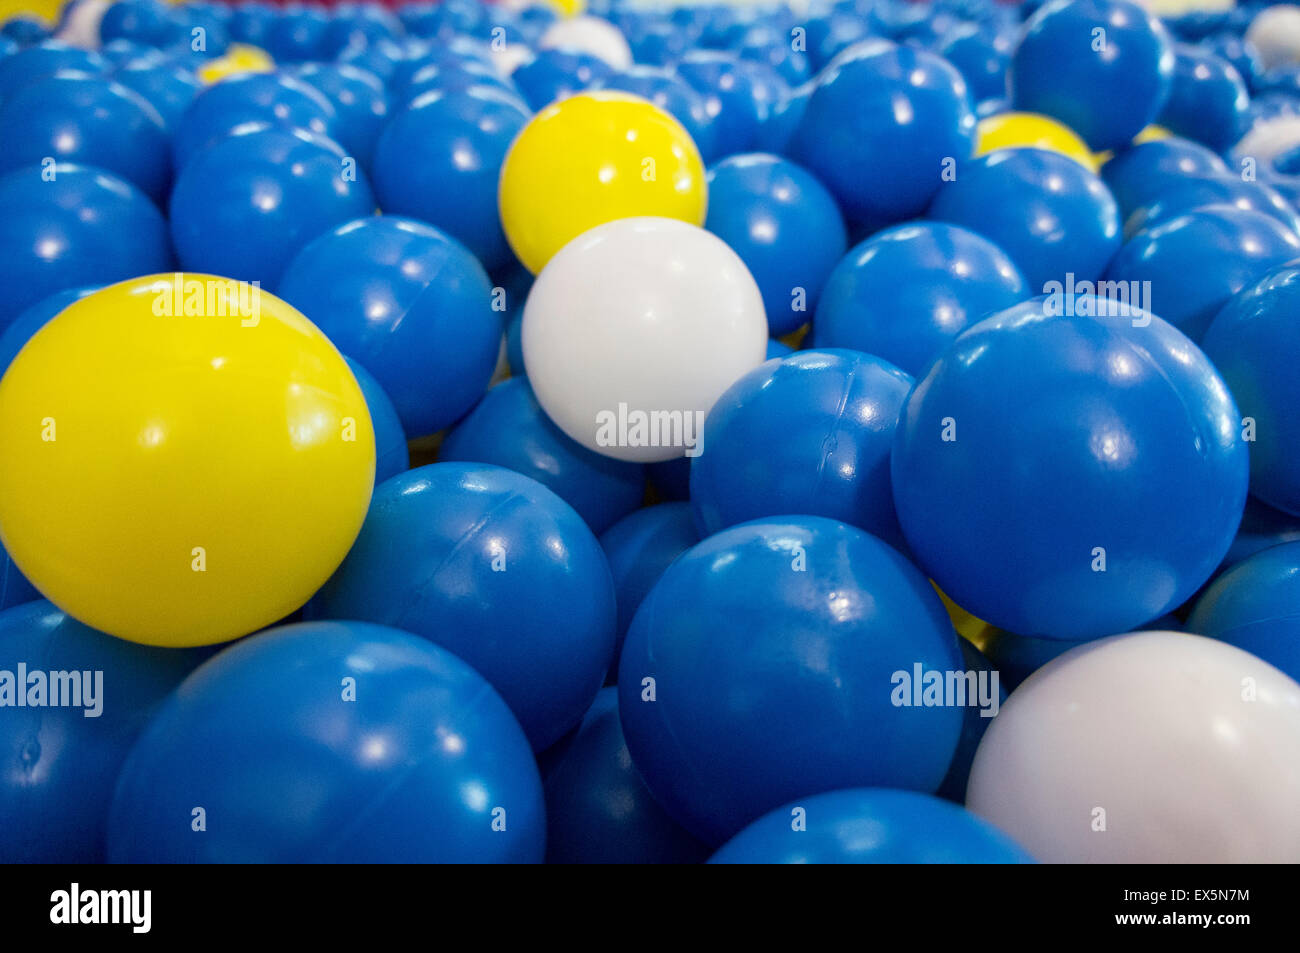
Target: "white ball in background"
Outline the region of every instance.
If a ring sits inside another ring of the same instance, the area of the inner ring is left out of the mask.
[[[616,70],[623,70],[633,65],[633,57],[628,43],[620,29],[604,19],[591,16],[578,16],[556,21],[543,33],[538,45],[540,49],[558,48],[585,52],[598,57]]]
[[[1257,47],[1264,69],[1290,64],[1300,64],[1300,6],[1284,4],[1264,8],[1254,17],[1245,35],[1245,39]]]
[[[652,463],[678,457],[699,444],[641,440],[647,420],[660,430],[673,422],[685,438],[698,437],[704,416],[727,387],[766,358],[767,324],[760,291],[744,263],[722,240],[701,228],[674,219],[645,217],[616,220],[590,229],[562,248],[544,267],[529,292],[522,321],[522,346],[529,379],[541,406],[560,429],[587,448],[620,459]]]
[[[1231,151],[1238,160],[1237,171],[1241,169],[1240,160],[1248,157],[1254,159],[1258,166],[1266,166],[1279,156],[1300,144],[1300,116],[1279,115],[1268,119],[1257,120]]]
[[[1300,863],[1300,685],[1257,657],[1217,640],[1176,632],[1146,632],[1103,639],[1074,649],[1043,667],[1013,692],[989,728],[975,756],[967,792],[967,807],[1005,831],[1041,862],[1174,863]]]

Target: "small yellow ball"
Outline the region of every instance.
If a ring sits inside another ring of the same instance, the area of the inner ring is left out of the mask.
[[[522,263],[535,274],[568,242],[594,227],[616,219],[643,216],[674,218],[699,226],[705,220],[707,193],[704,164],[690,135],[672,115],[639,97],[615,91],[586,92],[555,102],[538,113],[517,136],[506,155],[500,176],[499,207],[502,224],[510,245]]]
[[[983,155],[999,149],[1028,147],[1051,151],[1069,157],[1095,173],[1100,167],[1096,157],[1081,138],[1070,128],[1050,117],[1033,113],[1007,112],[987,117],[978,123],[976,155]]]

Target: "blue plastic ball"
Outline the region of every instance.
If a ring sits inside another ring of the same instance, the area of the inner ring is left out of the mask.
[[[745,827],[710,858],[709,864],[984,864],[1033,863],[1032,858],[992,825],[961,807],[932,796],[915,792],[877,788],[839,790],[798,799],[774,810]]]
[[[605,61],[592,54],[575,50],[548,49],[539,51],[531,61],[520,66],[512,73],[511,79],[531,109],[540,110],[554,101],[599,85],[611,75],[614,70]]]
[[[178,65],[152,62],[145,60],[133,60],[126,63],[112,74],[113,81],[134,91],[150,103],[158,112],[168,133],[174,131],[181,118],[203,86],[190,71]]]
[[[1228,205],[1269,215],[1293,232],[1300,235],[1300,212],[1275,189],[1261,181],[1249,181],[1227,176],[1207,179],[1196,178],[1171,183],[1150,201],[1134,210],[1125,221],[1124,230],[1126,238],[1130,238],[1140,231],[1156,227],[1180,215],[1211,205]]]
[[[887,360],[913,376],[921,375],[947,344],[970,325],[1031,295],[1018,268],[996,244],[968,229],[937,222],[915,222],[883,231],[856,246],[836,267],[825,284],[813,324],[812,343],[816,348],[848,348],[863,351]]]
[[[639,506],[644,496],[645,473],[643,465],[617,460],[582,447],[557,428],[542,409],[525,377],[508,379],[492,387],[474,409],[446,434],[439,450],[439,460],[500,465],[538,481],[574,508],[596,535]]]
[[[212,651],[154,648],[120,640],[82,625],[43,600],[19,605],[0,613],[0,760],[0,858],[3,863],[102,863],[110,803],[119,772],[134,743],[171,690]],[[19,692],[28,707],[16,707]],[[53,705],[56,690],[65,704]],[[39,696],[43,707],[29,707]],[[8,571],[0,571],[0,588]],[[21,664],[27,673],[19,682]]]
[[[544,853],[545,823],[540,779],[525,738],[504,703],[477,672],[449,652],[403,631],[355,622],[329,622],[283,626],[235,643],[199,668],[169,698],[137,742],[120,776],[109,819],[108,858],[113,863],[318,863],[541,862]],[[205,830],[194,832],[196,805],[202,807]]]
[[[1119,205],[1122,215],[1126,217],[1139,207],[1155,199],[1167,188],[1183,184],[1190,179],[1227,178],[1231,173],[1222,158],[1208,148],[1186,139],[1169,138],[1146,142],[1119,152],[1102,166],[1101,175]]]
[[[630,754],[655,798],[681,824],[710,846],[720,844],[756,818],[793,798],[860,784],[934,791],[948,769],[961,728],[961,712],[952,706],[913,706],[897,680],[915,671],[957,671],[962,663],[951,623],[930,583],[896,551],[863,531],[822,517],[800,516],[741,524],[706,539],[673,562],[642,603],[629,630],[619,664],[620,716]]]
[[[373,177],[380,206],[390,214],[406,215],[431,223],[464,243],[489,270],[511,263],[514,259],[502,229],[498,206],[498,185],[502,162],[512,142],[532,116],[516,95],[491,86],[473,86],[468,89],[424,94],[393,116],[382,132],[375,149]]]
[[[601,88],[625,91],[648,100],[674,116],[691,136],[705,162],[711,161],[716,153],[714,121],[716,117],[710,114],[707,99],[675,72],[665,67],[635,65],[623,71],[615,72],[600,82]]]
[[[397,90],[398,105],[409,105],[429,93],[436,92],[457,92],[482,87],[490,87],[512,95],[513,99],[518,101],[520,108],[531,115],[525,102],[512,81],[501,78],[494,68],[477,60],[446,56],[423,63],[402,84],[390,78],[390,86]]]
[[[29,340],[50,321],[75,301],[97,291],[99,287],[86,287],[59,291],[31,305],[6,326],[0,323],[0,378]]]
[[[334,109],[323,93],[287,72],[272,73],[248,73],[231,76],[210,86],[196,97],[176,126],[172,146],[176,168],[182,171],[198,153],[250,123],[267,123],[278,128],[299,129],[320,136],[332,136],[337,117]]]
[[[617,682],[617,664],[628,629],[637,610],[650,590],[673,560],[698,542],[699,538],[690,505],[685,502],[667,502],[637,510],[617,522],[601,535],[600,542],[608,560],[615,585],[617,604],[617,636],[614,662],[607,677],[608,682]]]
[[[359,362],[344,356],[364,396],[373,424],[376,456],[375,481],[376,485],[408,469],[410,465],[408,443],[395,407],[376,379]]]
[[[23,87],[61,71],[69,71],[96,75],[105,73],[109,68],[108,62],[97,53],[77,48],[55,40],[48,40],[0,59],[0,106]]]
[[[1300,302],[1300,263],[1292,263],[1268,274],[1233,297],[1213,321],[1204,339],[1205,352],[1218,368],[1252,431],[1250,444],[1251,494],[1274,507],[1300,517],[1300,385],[1297,363],[1300,359],[1300,323],[1296,322]]]
[[[1119,210],[1108,188],[1097,176],[1072,159],[1058,153],[1032,148],[1016,148],[995,151],[958,165],[955,180],[942,184],[929,210],[930,218],[959,225],[990,239],[1016,263],[1033,292],[1045,291],[1048,281],[1064,282],[1071,273],[1078,281],[1099,279],[1121,244]]]
[[[390,40],[403,34],[403,28],[395,14],[378,5],[365,4],[335,7],[333,16],[326,27],[321,40],[320,52],[325,59],[330,59],[349,47],[364,46],[386,39]]]
[[[131,182],[158,204],[164,199],[172,177],[164,120],[146,99],[123,85],[91,75],[64,72],[30,83],[6,98],[0,110],[0,140],[7,145],[0,153],[0,173],[49,161],[98,166]]]
[[[975,101],[979,102],[1007,96],[1006,75],[1014,45],[1008,37],[973,23],[965,23],[946,34],[934,50],[961,72]]]
[[[168,32],[167,9],[155,0],[118,0],[105,9],[99,23],[99,35],[101,42],[106,44],[117,39],[133,40],[144,44],[155,45],[164,40]]]
[[[708,171],[708,213],[704,226],[734,249],[759,284],[771,334],[787,334],[806,323],[816,306],[823,284],[847,248],[847,237],[841,215],[833,197],[813,175],[794,163],[774,155],[757,153],[728,157]]]
[[[392,215],[352,220],[312,240],[287,264],[276,291],[318,325],[338,347],[372,373],[395,405],[407,436],[414,438],[429,435],[455,422],[471,408],[485,392],[499,354],[502,326],[491,308],[492,294],[488,277],[476,259],[462,245],[425,223]]]
[[[0,302],[0,328],[6,327],[28,307],[59,290],[115,281],[170,270],[173,262],[166,223],[156,207],[134,186],[102,169],[62,163],[51,167],[31,166],[0,177],[0,284],[7,290]]]
[[[267,49],[270,44],[270,34],[278,19],[277,9],[269,4],[257,2],[243,2],[233,7],[227,27],[230,38],[234,41]]]
[[[1195,47],[1179,46],[1177,50],[1175,71],[1168,101],[1157,118],[1157,124],[1176,134],[1201,143],[1219,153],[1225,152],[1242,137],[1248,126],[1249,92],[1236,68],[1221,57]]]
[[[21,15],[8,17],[0,27],[0,37],[15,43],[22,48],[39,43],[50,36],[50,27],[46,20],[37,16]]]
[[[544,790],[547,812],[547,862],[555,864],[590,863],[614,864],[695,863],[703,861],[709,851],[682,828],[654,801],[631,761],[619,721],[617,688],[602,689],[574,736],[545,773]]]
[[[291,10],[282,12],[272,25],[266,37],[266,50],[277,63],[300,62],[323,59],[324,34],[329,22],[328,16],[321,10],[310,7],[297,7]]]
[[[369,171],[376,142],[389,116],[388,96],[383,83],[375,74],[350,64],[307,63],[294,70],[294,76],[326,96],[335,112],[335,118],[331,127],[334,138]]]
[[[1223,571],[1264,549],[1284,543],[1300,541],[1300,515],[1293,515],[1269,506],[1252,496],[1247,499],[1242,519],[1232,545],[1218,569]]]
[[[1095,151],[1125,146],[1146,126],[1155,121],[1169,96],[1176,62],[1172,40],[1157,19],[1138,4],[1121,0],[1049,0],[1029,20],[1011,61],[1007,79],[1015,109],[1053,116],[1078,133]]]
[[[1234,566],[1215,580],[1199,598],[1187,622],[1188,631],[1218,639],[1251,653],[1278,668],[1293,679],[1300,680],[1300,543],[1290,542],[1264,549]]]
[[[709,157],[723,157],[754,150],[763,127],[789,90],[773,69],[759,62],[742,59],[734,53],[718,50],[696,49],[685,54],[674,65],[675,72],[704,98],[708,114],[712,117],[713,140]]]
[[[331,140],[301,130],[255,125],[247,132],[227,137],[199,153],[179,173],[170,201],[172,239],[184,269],[261,283],[262,289],[275,291],[285,266],[306,243],[334,226],[374,213],[375,202],[363,170],[349,169],[343,149]],[[364,353],[353,354],[366,364]]]
[[[378,486],[360,536],[343,564],[308,607],[308,618],[354,619],[402,626],[457,654],[491,682],[515,714],[536,751],[543,751],[579,722],[602,684],[614,648],[615,599],[609,568],[596,539],[574,510],[538,482],[500,467],[441,462],[409,471]]]
[[[766,362],[738,379],[716,402],[706,418],[702,436],[703,452],[691,462],[690,496],[700,536],[707,536],[740,522],[792,513],[822,516],[855,525],[898,547],[902,542],[893,504],[889,470],[890,451],[900,411],[914,382],[910,375],[872,355],[846,350],[802,351],[782,360]]]
[[[1264,72],[1258,49],[1252,43],[1233,33],[1223,32],[1209,38],[1200,44],[1202,49],[1227,61],[1236,69],[1249,91],[1255,91],[1256,84]]]
[[[40,594],[22,574],[4,548],[0,543],[0,610],[41,599]]]
[[[1133,283],[1129,287],[1150,289],[1148,307],[1196,342],[1203,337],[1211,321],[1232,296],[1274,268],[1300,256],[1300,237],[1269,214],[1227,205],[1212,205],[1195,209],[1135,235],[1115,257],[1107,271],[1107,280]]]
[[[973,153],[976,123],[973,105],[964,80],[953,66],[931,53],[873,38],[845,50],[819,75],[792,141],[793,157],[816,175],[837,198],[847,218],[859,223],[890,224],[922,213],[940,187],[945,162],[957,162],[967,175],[964,161]]]
[[[918,563],[957,604],[994,626],[1029,635],[1075,640],[1127,631],[1180,605],[1207,580],[1231,544],[1245,501],[1248,462],[1236,406],[1217,372],[1195,346],[1171,325],[1137,308],[1088,296],[1028,301],[977,324],[955,340],[917,384],[903,411],[890,464],[899,521]]]

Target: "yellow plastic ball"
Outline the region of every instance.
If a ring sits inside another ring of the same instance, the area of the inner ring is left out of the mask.
[[[535,275],[560,248],[589,229],[615,219],[640,216],[668,217],[700,226],[705,220],[707,193],[704,164],[690,135],[671,114],[636,96],[614,91],[583,93],[555,102],[538,113],[517,136],[504,159],[500,180],[499,209],[507,240],[522,263]]]
[[[553,7],[557,9],[560,14],[565,17],[573,17],[581,15],[586,12],[586,4],[585,0],[550,0]]]
[[[247,44],[232,44],[224,55],[208,62],[199,68],[197,75],[201,82],[208,84],[215,83],[229,76],[250,73],[261,73],[272,72],[275,66],[274,61],[267,52],[258,47]]]
[[[976,155],[982,155],[999,149],[1029,147],[1052,151],[1067,156],[1096,173],[1099,163],[1084,141],[1071,129],[1058,121],[1047,116],[1024,112],[1006,112],[987,117],[978,123]]]
[[[228,641],[275,622],[303,605],[340,563],[359,532],[370,499],[375,465],[374,432],[363,394],[341,355],[319,329],[285,302],[248,284],[197,274],[146,276],[111,286],[71,304],[28,341],[0,382],[0,538],[23,573],[57,606],[87,625],[132,641],[163,646],[192,646]]]

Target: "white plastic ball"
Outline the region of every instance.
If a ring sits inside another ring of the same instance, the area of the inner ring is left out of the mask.
[[[1300,685],[1259,658],[1223,642],[1189,634],[1160,631],[1118,636],[1083,645],[1050,662],[1015,690],[989,728],[975,756],[967,792],[967,806],[1009,834],[1040,862],[1173,863],[1300,863]]]
[[[616,70],[623,70],[633,65],[633,57],[628,43],[621,30],[607,20],[592,16],[578,16],[556,21],[542,34],[538,45],[540,49],[561,49],[581,51],[598,57]]]
[[[1300,63],[1300,6],[1288,4],[1266,7],[1253,17],[1244,38],[1255,46],[1265,69],[1271,69],[1277,66]]]
[[[1300,116],[1280,115],[1267,119],[1257,120],[1233,149],[1233,155],[1239,160],[1250,157],[1260,166],[1269,164],[1276,158],[1300,143]]]
[[[565,245],[544,267],[529,292],[522,320],[522,347],[529,380],[543,409],[561,430],[586,447],[618,459],[652,463],[699,452],[703,418],[727,387],[766,358],[767,324],[760,291],[742,260],[720,239],[701,228],[674,219],[641,217],[616,220],[593,228]]]

